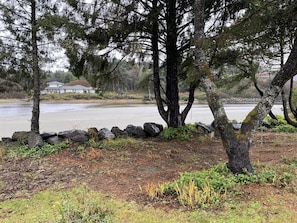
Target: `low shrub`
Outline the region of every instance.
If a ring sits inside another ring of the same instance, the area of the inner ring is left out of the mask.
[[[292,133],[296,133],[297,132],[297,128],[291,125],[287,124],[281,124],[283,125],[275,126],[273,129],[273,131],[278,132]]]
[[[273,119],[269,116],[266,117],[265,120],[271,126],[273,131],[278,132],[292,133],[296,133],[297,132],[297,128],[287,123],[287,122],[284,118],[284,117],[280,115],[276,115],[277,120]]]
[[[176,128],[164,128],[163,132],[162,133],[162,137],[166,139],[173,139],[188,140],[192,138],[194,133],[197,133],[197,129],[195,125],[193,124],[188,124],[184,126],[180,126]]]

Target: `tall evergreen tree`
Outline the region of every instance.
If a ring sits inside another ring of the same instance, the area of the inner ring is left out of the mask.
[[[153,64],[155,97],[157,102],[159,113],[169,127],[176,127],[185,123],[185,120],[194,100],[194,91],[197,84],[192,82],[189,86],[189,93],[188,104],[184,110],[180,113],[179,98],[179,83],[186,79],[182,68],[182,64],[185,60],[185,56],[189,53],[191,37],[191,29],[189,24],[192,24],[191,13],[191,1],[182,1],[178,0],[170,1],[152,0],[146,1],[142,0],[132,1],[109,1],[108,4],[104,4],[104,0],[97,0],[89,4],[83,4],[82,1],[68,1],[73,10],[70,11],[73,14],[71,22],[68,27],[71,28],[71,23],[79,25],[73,26],[76,31],[68,32],[68,40],[72,44],[64,44],[67,48],[67,54],[70,59],[71,66],[74,72],[81,75],[85,71],[91,73],[98,77],[103,77],[102,73],[109,74],[112,68],[108,68],[109,57],[106,54],[115,49],[124,56],[138,56],[141,58],[146,58],[152,55]],[[165,71],[164,87],[161,81],[161,72],[158,72],[162,66]],[[78,39],[84,41],[84,44],[78,43]],[[105,69],[109,72],[101,71]]]
[[[31,0],[31,6],[30,4],[31,12],[31,43],[32,49],[31,53],[32,57],[32,61],[33,81],[33,106],[32,110],[31,127],[31,131],[35,133],[39,134],[39,127],[40,105],[40,72],[38,54],[37,34],[38,30],[37,23],[37,9],[35,0]]]
[[[57,9],[55,1],[47,0],[38,1],[34,0],[17,0],[7,1],[1,0],[0,5],[1,21],[4,27],[2,32],[1,39],[5,48],[13,50],[11,57],[6,62],[5,66],[7,72],[14,72],[19,73],[20,76],[30,83],[28,86],[28,91],[33,90],[33,103],[31,123],[31,131],[39,134],[40,99],[40,86],[41,72],[40,68],[41,64],[45,62],[44,58],[50,58],[49,52],[46,47],[49,45],[49,39],[54,40],[53,37],[54,29],[47,17],[49,15],[54,14]],[[51,27],[51,31],[47,29]]]

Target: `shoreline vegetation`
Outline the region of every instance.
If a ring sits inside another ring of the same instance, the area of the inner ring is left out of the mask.
[[[155,104],[154,98],[144,94],[138,93],[121,94],[121,95],[114,93],[110,92],[102,96],[95,94],[81,94],[75,93],[59,94],[55,94],[41,95],[41,103],[45,102],[48,103],[95,103],[99,102],[105,104],[127,104],[125,103],[134,104]],[[222,98],[223,103],[228,104],[253,104],[259,102],[260,98],[250,98],[231,97],[227,98]],[[25,98],[0,98],[0,103],[11,103],[24,102],[28,102],[33,101],[29,98],[23,97]],[[208,104],[204,95],[197,95],[195,99],[195,104]],[[185,95],[181,94],[180,99],[180,104],[186,103]]]

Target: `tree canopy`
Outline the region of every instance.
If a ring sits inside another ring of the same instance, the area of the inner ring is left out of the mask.
[[[48,15],[54,13],[57,8],[55,1],[15,0],[10,1],[0,1],[0,8],[1,20],[0,20],[3,30],[0,37],[4,49],[1,53],[2,62],[1,67],[6,78],[16,81],[24,86],[30,94],[33,92],[33,104],[31,124],[31,131],[39,134],[39,117],[40,111],[39,107],[40,99],[40,83],[41,75],[40,66],[49,61],[50,57],[49,43],[50,41],[53,46],[55,30],[47,18]]]

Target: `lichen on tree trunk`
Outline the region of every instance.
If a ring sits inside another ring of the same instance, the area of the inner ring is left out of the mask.
[[[202,72],[205,71],[205,64],[202,69],[198,69],[200,73],[201,77],[201,84],[206,94],[209,106],[213,114],[215,121],[215,126],[221,137],[223,145],[227,153],[228,157],[228,162],[227,167],[235,174],[239,174],[247,172],[253,173],[253,169],[250,161],[249,154],[250,145],[247,141],[245,136],[241,138],[239,134],[236,133],[226,114],[225,110],[217,89],[216,85],[210,80],[208,76],[211,72]]]

